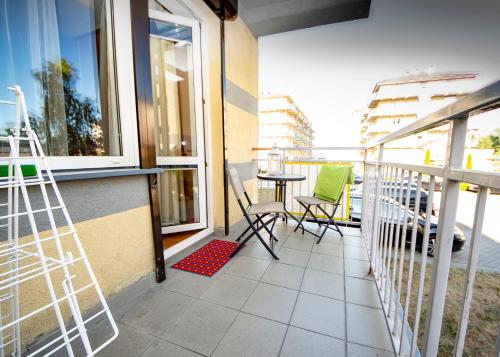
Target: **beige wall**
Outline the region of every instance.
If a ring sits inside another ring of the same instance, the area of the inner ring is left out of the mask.
[[[205,112],[210,129],[207,139],[208,151],[211,155],[210,167],[213,179],[207,182],[211,190],[211,200],[215,228],[222,228],[224,224],[223,163],[222,126],[220,34],[220,21],[206,5],[200,0],[185,0],[186,5],[202,20],[202,45],[204,49],[203,55],[204,69],[203,75],[206,81],[204,90],[206,103]],[[226,43],[225,47],[226,55],[226,70],[227,80],[240,88],[256,100],[258,96],[258,43],[242,19],[238,18],[233,21],[226,21],[225,25]],[[256,156],[250,149],[258,146],[258,121],[257,116],[244,111],[231,103],[227,103],[226,122],[226,143],[227,151],[226,155],[229,163],[251,163]],[[236,213],[234,196],[230,196],[230,211],[231,223],[241,219],[241,214]],[[250,194],[256,196],[256,182],[245,182]]]
[[[82,222],[75,224],[81,243],[103,292],[106,297],[120,290],[154,270],[154,254],[150,210],[149,206],[142,207]],[[37,309],[50,302],[47,286],[42,277],[38,277],[20,284],[21,316]],[[53,309],[50,308],[21,323],[22,345],[31,343],[33,339],[56,328],[56,317]],[[70,274],[75,275],[74,284],[75,290],[92,282],[81,260],[73,265],[69,266]],[[98,300],[94,289],[90,288],[77,295],[79,304],[83,314],[96,306]],[[64,296],[60,283],[63,279],[62,268],[50,272],[58,299]],[[78,251],[71,236],[61,238],[64,252],[71,252],[75,260],[81,256]],[[42,244],[45,255],[54,258],[58,258],[53,240]],[[65,317],[69,317],[69,309],[67,303],[62,302],[61,307]],[[32,236],[28,236],[21,239],[21,244],[33,242]],[[41,232],[42,238],[52,236],[50,231]],[[69,227],[60,227],[57,232],[67,232]],[[24,249],[34,252],[36,248],[32,245]]]
[[[226,22],[226,69],[227,79],[246,93],[245,95],[257,103],[258,93],[258,45],[257,41],[241,18],[237,18],[233,21]],[[251,113],[229,101],[226,106],[227,112],[226,122],[227,128],[226,142],[227,148],[227,159],[230,164],[234,163],[252,165],[252,160],[257,158],[257,153],[251,149],[258,146],[258,118],[257,113]],[[230,224],[234,223],[243,217],[231,191],[229,198],[230,202]],[[247,191],[254,201],[257,197],[257,178],[251,178],[244,182]]]

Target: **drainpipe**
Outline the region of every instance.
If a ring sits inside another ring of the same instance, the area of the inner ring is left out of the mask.
[[[227,89],[226,84],[226,75],[225,52],[225,24],[224,17],[221,17],[220,24],[220,39],[221,43],[220,47],[221,65],[221,85],[222,107],[222,134],[223,156],[223,164],[224,206],[224,231],[226,236],[229,235],[229,209],[228,186],[228,177],[226,169],[228,164],[226,156],[226,114],[227,110],[226,103],[226,93]]]

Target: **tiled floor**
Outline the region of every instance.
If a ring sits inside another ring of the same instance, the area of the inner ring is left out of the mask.
[[[324,356],[393,356],[391,343],[374,283],[367,273],[368,268],[367,255],[357,229],[344,228],[344,238],[331,231],[318,246],[312,236],[293,233],[290,227],[281,225],[276,227],[276,234],[280,241],[275,248],[280,260],[274,262],[258,241],[251,242],[217,274],[210,278],[175,270],[168,269],[166,281],[132,300],[114,309],[114,315],[119,325],[120,337],[102,352],[100,356],[208,356],[225,357],[250,356],[254,357],[291,356],[309,357]]]

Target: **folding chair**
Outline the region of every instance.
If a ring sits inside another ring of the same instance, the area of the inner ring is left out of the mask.
[[[300,196],[294,197],[305,210],[303,215],[294,230],[294,233],[298,228],[302,228],[302,235],[305,231],[319,238],[317,242],[318,245],[329,228],[343,235],[334,219],[334,216],[339,205],[346,185],[348,183],[352,184],[354,180],[351,167],[344,165],[339,165],[335,166],[322,166],[316,182],[313,196]],[[312,217],[313,221],[318,224],[319,228],[324,225],[325,226],[319,235],[305,228],[303,222],[308,214]],[[320,221],[316,215],[310,209],[314,206],[318,208],[326,217],[326,221]],[[333,209],[330,215],[323,206],[331,205]]]
[[[274,259],[279,260],[273,250],[274,242],[279,240],[272,234],[272,231],[276,221],[280,214],[285,214],[284,204],[280,202],[264,203],[252,203],[252,202],[244,187],[237,170],[233,167],[228,169],[230,183],[238,203],[249,226],[245,230],[235,241],[240,241],[251,229],[252,233],[244,239],[233,252],[230,256],[232,257],[236,255],[250,238],[254,237],[255,235],[273,257]],[[259,232],[264,229],[271,235],[269,239],[271,247],[267,244]],[[243,196],[247,201],[248,205],[246,206],[242,203]],[[270,216],[271,218],[266,221],[262,218]]]

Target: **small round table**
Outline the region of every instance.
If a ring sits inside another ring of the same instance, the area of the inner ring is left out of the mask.
[[[266,181],[275,181],[275,198],[276,202],[282,202],[286,213],[289,215],[291,215],[286,209],[286,186],[288,182],[292,182],[303,181],[307,178],[303,175],[289,174],[272,175],[264,174],[258,174],[256,178]],[[284,219],[287,220],[286,214]]]

